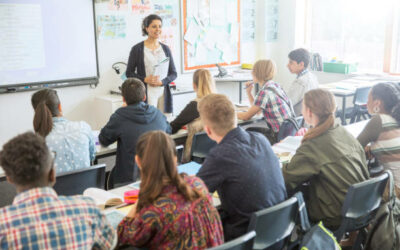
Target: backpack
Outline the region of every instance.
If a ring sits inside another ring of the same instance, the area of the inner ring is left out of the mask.
[[[367,237],[365,248],[366,250],[381,249],[389,250],[392,249],[400,249],[400,202],[397,198],[394,191],[394,182],[392,173],[390,171],[386,171],[389,173],[389,201],[382,203],[374,219],[371,223],[371,228],[368,232]]]

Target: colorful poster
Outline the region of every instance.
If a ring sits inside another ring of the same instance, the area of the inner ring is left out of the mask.
[[[150,0],[132,0],[132,11],[134,14],[138,14],[145,15],[151,14],[152,10],[152,5]]]
[[[126,19],[124,16],[112,15],[98,15],[97,18],[97,26],[96,30],[98,39],[101,40],[118,39],[122,39],[126,37]]]
[[[122,10],[127,11],[128,9],[128,0],[109,0],[108,9],[111,10]]]
[[[154,9],[153,13],[159,15],[163,20],[163,27],[176,26],[177,26],[178,22],[177,17],[177,13],[174,13],[174,8],[175,10],[178,8],[175,8],[174,4],[171,3],[171,1],[159,0],[153,2]]]

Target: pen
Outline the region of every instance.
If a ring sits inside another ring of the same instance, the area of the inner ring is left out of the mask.
[[[249,87],[254,85],[254,82],[251,83],[251,84],[243,88],[245,89],[249,88]]]

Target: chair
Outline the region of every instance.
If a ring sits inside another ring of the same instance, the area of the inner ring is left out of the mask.
[[[210,248],[210,250],[251,250],[253,245],[254,238],[256,237],[256,233],[255,231],[251,231],[235,239],[225,243],[221,245],[216,247]]]
[[[346,108],[344,112],[345,112],[345,120],[343,122],[342,113],[343,115],[343,110],[338,110],[336,113],[336,117],[340,117],[342,120],[342,124],[347,124],[346,119],[350,119],[350,123],[352,123],[360,121],[361,117],[361,115],[364,119],[368,119],[370,117],[366,106],[368,97],[368,94],[371,88],[370,86],[368,87],[357,88],[354,95],[353,102],[353,107]]]
[[[9,205],[11,205],[17,193],[16,190],[15,186],[7,181],[5,176],[1,177],[0,178],[0,208]]]
[[[81,169],[62,173],[59,175],[57,175],[56,182],[54,188],[58,195],[75,195],[82,194],[84,190],[90,187],[95,187],[103,189],[105,181],[105,172],[106,164],[100,164]]]
[[[300,125],[303,121],[303,117],[301,116],[299,117],[293,118],[289,118],[284,120],[281,125],[277,136],[277,140],[278,142],[284,139],[288,136],[294,136],[299,129],[301,125]]]
[[[296,197],[293,197],[285,201],[274,206],[255,212],[252,216],[249,224],[248,231],[254,230],[257,235],[254,242],[253,249],[264,249],[284,240],[289,236],[290,236],[296,224],[296,219],[299,211],[298,206],[298,201]]]
[[[201,133],[197,133],[193,136],[193,140],[191,149],[191,153],[190,155],[191,161],[196,161],[194,162],[202,163],[206,157],[210,149],[214,147],[217,143],[215,141],[211,140],[205,132],[199,132]]]
[[[374,217],[381,203],[381,198],[386,186],[387,181],[390,173],[386,172],[379,176],[350,186],[346,195],[342,208],[342,221],[340,226],[334,233],[337,240],[340,241],[346,232],[352,232],[360,229],[353,249],[359,249],[366,236],[365,230],[360,230],[366,228]]]

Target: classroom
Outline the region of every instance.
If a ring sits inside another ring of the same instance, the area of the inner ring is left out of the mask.
[[[138,0],[75,0],[61,1],[29,0],[0,0],[0,249],[338,249],[400,249],[400,2],[396,0]]]

